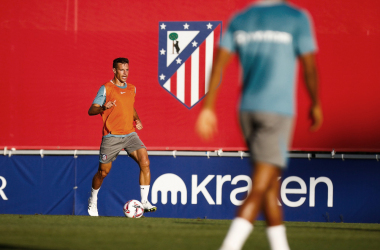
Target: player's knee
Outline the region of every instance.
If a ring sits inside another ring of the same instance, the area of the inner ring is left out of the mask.
[[[267,190],[267,188],[263,186],[256,186],[258,187],[253,187],[250,194],[251,194],[251,196],[261,197],[265,197],[264,196]]]
[[[108,175],[109,171],[104,170],[100,170],[99,169],[98,174],[101,179],[103,179]]]
[[[104,171],[102,171],[102,178],[105,178],[108,174],[108,172]]]
[[[149,170],[150,162],[148,157],[142,157],[139,161],[140,168],[143,170]]]

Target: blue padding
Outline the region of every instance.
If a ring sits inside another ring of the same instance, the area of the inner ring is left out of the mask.
[[[6,179],[7,185],[2,191],[9,200],[4,200],[0,197],[0,212],[7,214],[30,214],[41,213],[40,206],[40,199],[41,201],[40,190],[42,162],[41,156],[15,156],[9,157],[5,156],[0,158],[2,159],[0,167],[0,176]]]
[[[288,169],[282,178],[282,193],[279,201],[284,210],[284,218],[288,221],[299,221],[380,223],[380,201],[378,197],[380,190],[380,162],[368,160],[312,159],[291,159]],[[151,217],[233,219],[238,206],[232,203],[245,199],[247,185],[252,171],[249,160],[231,157],[194,157],[150,156],[151,168],[151,185],[149,200],[158,207],[157,212],[144,214]],[[17,214],[66,214],[87,215],[87,200],[90,194],[92,179],[98,168],[98,156],[80,156],[76,159],[72,156],[25,156],[15,155],[11,157],[0,155],[0,213]],[[131,199],[140,200],[139,177],[139,166],[129,157],[124,155],[117,158],[109,174],[105,179],[99,193],[98,204],[99,214],[103,216],[123,216],[122,208],[124,203]],[[235,185],[230,181],[240,179]],[[174,200],[174,193],[177,200],[175,205]],[[6,179],[6,186],[2,182]]]
[[[41,214],[73,214],[74,204],[75,171],[74,166],[75,159],[73,157],[55,156],[44,156],[42,164],[41,182],[40,189],[40,208]]]
[[[6,178],[7,186],[2,190],[9,199],[5,201],[0,198],[0,213],[19,214],[72,214],[73,208],[73,198],[74,172],[73,157],[53,157],[53,156],[42,158],[39,156],[14,156],[10,157],[2,157],[0,168],[0,176]]]
[[[285,220],[292,221],[296,221],[341,222],[342,219],[345,222],[376,223],[380,223],[380,200],[378,195],[380,191],[380,163],[375,160],[347,160],[343,161],[340,159],[315,159],[310,161],[306,159],[291,159],[290,166],[283,179],[290,176],[300,176],[306,184],[308,190],[306,195],[294,194],[288,195],[289,199],[298,200],[301,196],[306,198],[305,202],[299,207],[295,208],[284,206],[285,216]],[[317,184],[315,190],[315,207],[310,207],[310,178],[326,177],[330,179],[333,185],[333,207],[327,207],[327,185],[323,183]],[[288,188],[291,188],[290,182]]]
[[[238,182],[236,186],[226,182],[222,188],[222,205],[210,205],[207,201],[202,192],[198,193],[197,198],[197,204],[192,204],[192,176],[197,175],[197,186],[206,179],[208,175],[215,175],[205,187],[215,204],[216,202],[216,181],[217,175],[229,175],[233,178],[238,175],[251,175],[251,169],[248,158],[241,159],[239,158],[216,157],[208,159],[207,157],[167,157],[153,156],[151,159],[151,170],[153,178],[155,179],[163,174],[170,173],[175,174],[183,180],[187,188],[187,198],[186,205],[182,205],[181,201],[181,197],[179,193],[177,195],[177,204],[173,205],[171,201],[171,195],[169,192],[166,205],[161,203],[162,197],[162,192],[158,192],[158,205],[157,217],[193,218],[204,218],[206,217],[211,219],[216,218],[224,219],[233,218],[237,207],[230,202],[230,194],[233,189],[248,185],[243,181]],[[237,199],[242,199],[246,193],[238,194]],[[151,189],[152,192],[152,184]]]

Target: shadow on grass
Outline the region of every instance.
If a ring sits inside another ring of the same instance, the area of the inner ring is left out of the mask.
[[[334,230],[339,230],[356,231],[379,232],[380,232],[380,229],[373,229],[357,228],[351,227],[353,228],[347,227],[326,227],[314,226],[312,227],[308,226],[304,226],[286,225],[287,228],[299,228],[312,229],[316,230],[314,229]]]
[[[193,219],[190,221],[175,221],[172,223],[179,224],[186,224],[203,225],[219,225],[223,224],[218,221],[214,220],[200,219]],[[224,224],[227,226],[229,226],[229,224]]]
[[[0,244],[0,249],[3,250],[8,249],[13,250],[17,249],[18,250],[45,250],[45,248],[38,248],[32,247],[20,246],[4,244]]]

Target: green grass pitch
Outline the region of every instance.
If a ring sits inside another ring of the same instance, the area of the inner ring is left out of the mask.
[[[192,249],[201,250],[218,249],[226,233],[231,222],[230,220],[188,219],[174,219],[145,217],[138,219],[130,219],[122,217],[57,216],[48,215],[0,215],[0,249],[115,249],[164,250],[179,249]],[[292,250],[302,249],[315,250],[321,250],[332,249],[336,250],[361,249],[380,249],[380,224],[321,223],[301,222],[286,222],[289,243]],[[269,249],[265,232],[265,222],[257,221],[253,232],[247,241],[243,249]]]

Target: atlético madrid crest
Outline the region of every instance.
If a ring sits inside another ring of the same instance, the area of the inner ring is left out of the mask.
[[[193,107],[208,93],[208,83],[210,78],[216,46],[221,40],[222,21],[201,21],[165,22],[159,22],[159,47],[158,80],[161,86],[179,101],[189,109]]]

